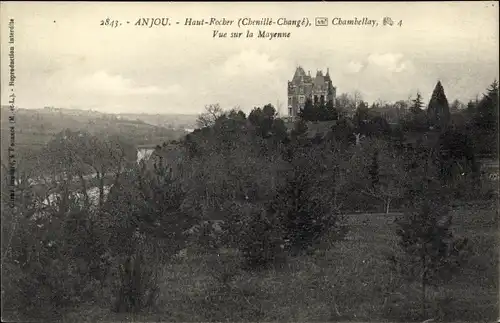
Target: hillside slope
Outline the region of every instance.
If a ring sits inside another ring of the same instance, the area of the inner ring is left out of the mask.
[[[50,140],[52,136],[66,129],[87,131],[93,134],[103,133],[114,134],[118,134],[129,140],[135,144],[156,144],[182,137],[186,132],[183,130],[177,130],[150,124],[140,120],[129,120],[119,116],[111,114],[106,114],[93,111],[45,108],[46,109],[17,109],[15,117],[15,141],[16,147],[26,147],[41,146]],[[9,120],[10,112],[7,107],[2,106],[1,113],[1,126],[2,148],[10,142],[10,125]]]

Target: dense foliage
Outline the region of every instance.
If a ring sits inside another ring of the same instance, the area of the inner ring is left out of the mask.
[[[425,311],[425,289],[429,284],[439,285],[441,278],[449,276],[462,266],[466,240],[452,237],[448,200],[476,200],[484,198],[488,187],[483,185],[477,154],[496,154],[495,140],[478,146],[484,135],[493,136],[498,115],[498,87],[496,81],[481,100],[451,114],[442,84],[437,84],[426,114],[420,94],[411,104],[397,103],[398,123],[388,122],[380,104],[369,108],[365,101],[354,105],[357,109],[350,115],[344,111],[353,105],[347,101],[312,103],[308,100],[298,119],[292,125],[279,118],[271,104],[252,110],[248,116],[240,110],[224,111],[217,105],[210,105],[198,121],[200,128],[179,141],[159,146],[152,158],[143,163],[136,163],[135,147],[120,136],[64,130],[39,150],[19,156],[15,185],[11,187],[8,169],[2,165],[2,293],[10,296],[2,301],[2,309],[21,319],[45,319],[62,318],[68,308],[92,304],[118,312],[138,312],[157,309],[161,270],[187,250],[223,258],[221,250],[234,250],[241,258],[214,274],[226,289],[237,270],[256,272],[265,268],[282,269],[288,260],[313,253],[324,243],[333,249],[350,233],[344,214],[358,211],[389,213],[394,210],[404,211],[398,229],[399,249],[391,258],[398,272],[420,277]],[[14,190],[16,204],[9,208],[10,190]],[[453,115],[461,115],[463,122],[453,122]]]

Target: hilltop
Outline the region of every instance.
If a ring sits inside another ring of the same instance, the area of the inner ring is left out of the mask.
[[[119,113],[118,116],[129,120],[140,120],[153,125],[160,126],[168,128],[181,129],[192,129],[196,128],[196,123],[197,115],[181,114],[149,114],[143,113],[139,114],[123,113]]]
[[[143,115],[130,115],[110,114],[89,110],[46,108],[42,109],[16,109],[15,121],[16,131],[16,147],[30,147],[43,145],[55,135],[65,129],[86,131],[92,134],[104,133],[121,135],[136,144],[160,143],[182,137],[186,132],[179,122],[166,123],[161,120],[180,120],[169,117],[162,119],[157,116]],[[9,129],[9,120],[10,112],[7,106],[2,106],[1,111],[2,148],[10,140]]]

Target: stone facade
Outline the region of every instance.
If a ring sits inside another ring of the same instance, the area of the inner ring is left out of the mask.
[[[288,116],[292,117],[296,117],[304,105],[307,98],[311,99],[314,102],[327,102],[331,101],[335,106],[336,91],[336,87],[333,86],[329,73],[328,68],[325,76],[321,70],[318,70],[315,77],[312,77],[310,71],[306,74],[303,68],[299,66],[296,70],[292,80],[288,82],[288,86],[287,90],[288,96]]]

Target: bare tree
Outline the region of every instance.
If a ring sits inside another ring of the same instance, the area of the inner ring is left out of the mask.
[[[216,104],[212,104],[205,106],[205,112],[199,115],[196,122],[197,127],[200,128],[211,126],[212,126],[219,117],[223,115],[224,111],[223,110],[218,103]]]
[[[356,109],[362,101],[363,103],[363,98],[361,92],[360,92],[357,90],[355,90],[352,95],[354,101]]]

